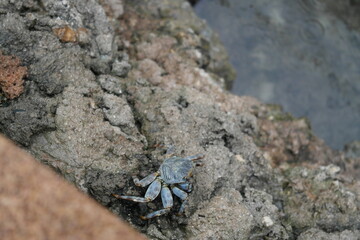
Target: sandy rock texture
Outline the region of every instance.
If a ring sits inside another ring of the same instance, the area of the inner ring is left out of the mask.
[[[39,163],[24,151],[20,149],[2,136],[0,136],[0,213],[0,238],[3,239],[74,239],[117,239],[138,240],[146,239],[129,226],[115,217],[94,201],[80,192],[73,186],[68,183],[58,176],[52,171]]]
[[[311,228],[300,235],[298,239],[301,240],[320,239],[339,240],[355,240],[359,239],[360,233],[358,230],[352,231],[350,231],[346,230],[341,232],[327,233],[318,229]]]
[[[294,239],[313,235],[315,239],[321,239],[322,234],[356,234],[360,228],[360,191],[355,168],[360,156],[332,151],[313,135],[306,120],[295,119],[272,106],[267,106],[250,97],[240,97],[229,94],[223,87],[230,85],[234,75],[224,50],[214,33],[196,17],[187,1],[154,0],[118,1],[104,0],[30,1],[3,1],[0,5],[0,46],[3,53],[18,56],[29,70],[25,83],[25,91],[18,99],[2,102],[0,109],[0,131],[20,144],[40,161],[48,165],[78,187],[152,239]],[[177,199],[171,214],[146,221],[140,220],[140,216],[163,207],[159,199],[147,204],[141,204],[114,198],[112,194],[143,196],[146,189],[134,186],[132,176],[144,177],[158,169],[165,157],[165,149],[153,148],[155,144],[175,145],[175,155],[186,156],[201,153],[205,154],[202,167],[195,167],[191,181],[194,186],[183,217],[175,215],[181,203]],[[55,30],[69,25],[64,31]],[[308,233],[310,228],[318,231]]]

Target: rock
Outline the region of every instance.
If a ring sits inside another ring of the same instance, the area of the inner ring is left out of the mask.
[[[103,110],[105,117],[109,122],[113,126],[115,126],[120,128],[122,132],[128,135],[128,138],[133,138],[130,136],[136,136],[140,137],[141,141],[146,141],[146,138],[142,137],[136,126],[132,110],[127,101],[120,97],[110,94],[104,94],[103,98],[104,106]]]
[[[157,229],[155,225],[150,225],[147,231],[147,235],[148,235],[155,238],[155,239],[159,239],[166,240],[169,239],[164,235]]]
[[[334,240],[358,240],[360,235],[360,231],[356,230],[353,231],[347,230],[341,232],[329,233],[320,230],[315,228],[312,228],[302,233],[298,238],[300,240],[319,240],[323,239]]]
[[[123,61],[115,60],[113,64],[112,65],[112,73],[117,76],[121,77],[125,77],[129,71],[131,67],[131,66],[127,61]]]
[[[140,71],[142,76],[150,82],[154,84],[158,84],[162,82],[161,76],[165,71],[154,61],[148,58],[139,61],[139,67],[138,65],[139,71]]]
[[[24,82],[23,78],[27,75],[27,68],[20,66],[20,59],[15,56],[4,56],[0,50],[0,89],[5,95],[8,99],[13,99],[19,96],[24,90]]]
[[[5,239],[44,239],[48,238],[53,239],[120,239],[146,239],[91,199],[80,192],[73,186],[62,179],[52,171],[39,163],[26,153],[11,143],[2,136],[0,136],[0,196],[0,235]]]
[[[111,34],[106,34],[104,35],[100,35],[96,37],[96,42],[99,49],[100,54],[107,55],[108,55],[111,53],[113,45],[113,37],[115,37]]]
[[[116,95],[120,95],[124,92],[123,91],[121,88],[121,82],[118,78],[111,75],[99,75],[98,78],[97,78],[102,88],[110,93],[112,93]]]
[[[19,56],[30,70],[24,93],[15,101],[9,101],[8,105],[0,107],[0,130],[23,146],[40,161],[48,165],[89,195],[153,239],[182,239],[206,237],[234,239],[260,238],[277,239],[294,239],[311,227],[328,232],[352,230],[359,227],[359,191],[355,174],[355,167],[347,162],[343,153],[333,151],[312,134],[307,119],[296,119],[273,106],[267,106],[252,98],[235,96],[224,90],[225,81],[222,76],[232,75],[230,70],[219,76],[216,69],[227,70],[226,53],[208,48],[219,44],[210,42],[214,33],[201,31],[202,24],[191,11],[186,1],[155,0],[150,3],[146,1],[124,1],[124,12],[118,21],[107,19],[103,8],[94,1],[76,0],[60,1],[48,0],[42,7],[35,1],[28,7],[19,2],[0,5],[8,13],[0,15],[0,43],[7,53]],[[184,216],[176,216],[181,201],[174,197],[174,206],[169,214],[147,221],[142,220],[138,217],[163,207],[157,198],[149,204],[116,199],[112,194],[143,196],[147,189],[134,186],[132,175],[142,178],[158,170],[165,157],[164,149],[152,147],[159,144],[174,145],[176,156],[187,156],[200,153],[205,155],[202,167],[195,167],[191,180],[194,190],[189,194]],[[52,32],[52,28],[69,26],[73,29],[86,28],[88,35],[88,42],[63,42]],[[111,6],[110,2],[101,1],[104,5]]]
[[[284,169],[291,167],[293,162],[296,165],[308,166],[309,163],[317,166],[321,166],[333,164],[340,168],[343,177],[349,178],[347,181],[351,181],[350,177],[360,179],[360,175],[357,172],[357,168],[360,158],[351,153],[351,146],[356,146],[356,144],[347,146],[344,152],[334,150],[327,146],[324,141],[313,135],[309,121],[303,118],[297,119],[293,117],[289,114],[282,111],[281,106],[260,104],[254,104],[252,113],[258,117],[257,122],[260,134],[257,135],[257,143],[265,153],[265,155],[272,165]]]
[[[251,214],[247,209],[244,204],[241,204],[242,198],[238,191],[234,189],[226,189],[223,193],[212,198],[212,200],[202,208],[196,211],[189,220],[187,230],[189,233],[189,239],[215,239],[249,239],[250,233],[253,226],[253,218]]]
[[[100,2],[104,8],[106,12],[107,16],[108,16],[115,19],[119,18],[124,12],[123,0],[100,0]]]
[[[37,92],[30,90],[35,86],[31,83],[27,85],[29,89],[28,95],[20,96],[18,101],[14,102],[8,102],[7,105],[0,107],[0,131],[19,143],[26,146],[30,144],[31,138],[39,132],[49,130],[55,130],[55,123],[50,108],[56,107],[54,101],[40,95]]]
[[[135,122],[133,116],[132,117],[132,112],[126,101],[121,98],[114,95],[108,94],[104,94],[103,98],[105,109],[103,110],[105,114],[105,117],[109,120],[111,125],[116,126],[124,126],[130,124],[132,125],[128,127],[134,127]]]
[[[261,237],[266,231],[266,236],[268,236],[272,239],[289,239],[290,237],[288,231],[285,227],[290,227],[286,224],[281,222],[281,216],[282,214],[280,210],[274,203],[273,196],[263,191],[251,188],[245,188],[245,197],[244,201],[247,207],[251,213],[254,219],[254,225],[258,228],[263,230],[262,233],[258,233],[254,236]]]
[[[343,231],[347,229],[356,229],[360,224],[360,216],[358,213],[359,196],[353,192],[337,179],[335,175],[328,174],[328,170],[334,167],[330,166],[307,171],[307,175],[305,178],[302,173],[304,170],[301,166],[288,170],[286,174],[286,178],[284,182],[284,211],[289,215],[289,220],[295,231],[300,230],[305,228],[318,227],[326,231]]]
[[[198,49],[203,56],[201,60],[197,59],[198,54],[193,54],[191,50],[186,53],[195,56],[196,60],[202,66],[209,72],[211,72],[219,76],[225,80],[225,86],[230,87],[236,75],[234,68],[229,63],[228,56],[224,47],[221,43],[217,34],[207,26],[205,22],[197,17],[188,2],[184,0],[178,1],[160,0],[152,3],[144,2],[140,4],[134,4],[128,1],[126,5],[135,5],[136,8],[140,9],[139,12],[145,12],[150,15],[154,16],[158,19],[160,18],[171,19],[171,23],[166,25],[167,30],[179,33],[177,34],[172,34],[175,36],[187,45],[199,44]],[[187,33],[183,37],[183,33]],[[194,35],[191,37],[188,35]]]

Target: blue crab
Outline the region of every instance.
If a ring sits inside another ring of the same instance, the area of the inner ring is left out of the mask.
[[[173,206],[173,198],[171,192],[181,199],[182,203],[178,213],[183,213],[185,205],[187,202],[188,193],[190,193],[192,189],[192,184],[187,180],[191,177],[193,168],[195,164],[193,161],[204,158],[203,153],[182,158],[183,157],[171,157],[164,160],[159,169],[159,170],[149,175],[141,180],[134,178],[134,182],[136,186],[145,187],[149,185],[144,197],[130,196],[125,196],[114,194],[112,195],[119,199],[123,199],[142,203],[151,202],[161,193],[163,209],[158,210],[150,213],[145,216],[141,216],[142,220],[150,219],[168,213]]]

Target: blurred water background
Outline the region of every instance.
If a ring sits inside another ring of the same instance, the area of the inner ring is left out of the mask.
[[[237,70],[237,78],[233,85],[232,92],[239,95],[247,95],[254,96],[267,103],[281,104],[285,111],[292,113],[295,117],[306,117],[310,120],[312,128],[316,135],[324,139],[327,144],[336,149],[342,149],[343,145],[355,140],[360,140],[360,1],[355,0],[210,0],[200,0],[195,6],[196,13],[202,18],[218,33],[230,56],[230,60]]]

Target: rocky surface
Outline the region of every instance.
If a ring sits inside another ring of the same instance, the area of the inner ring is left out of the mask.
[[[118,1],[102,0],[100,5],[95,1],[29,1],[3,1],[0,5],[0,48],[4,53],[18,56],[29,69],[24,92],[18,99],[3,102],[0,108],[0,131],[19,143],[42,162],[50,166],[78,187],[153,239],[294,239],[299,236],[305,238],[312,235],[320,239],[323,234],[356,234],[360,228],[359,183],[355,178],[359,160],[358,156],[334,152],[313,135],[306,121],[293,118],[270,106],[266,106],[251,98],[231,95],[223,88],[231,81],[233,74],[223,49],[213,33],[194,15],[187,1]],[[165,157],[163,149],[151,148],[156,144],[175,145],[178,157],[201,153],[205,154],[204,166],[195,168],[192,180],[194,187],[183,217],[174,214],[180,206],[177,200],[171,214],[147,221],[140,220],[139,216],[162,207],[159,199],[146,205],[117,199],[110,194],[143,195],[145,190],[134,186],[132,175],[143,177],[157,170]],[[55,30],[66,26],[70,26],[63,31]],[[314,233],[308,229],[317,229]]]
[[[300,235],[298,239],[301,240],[320,239],[339,240],[355,240],[359,239],[360,233],[358,230],[352,231],[346,230],[341,232],[327,233],[318,229],[315,229],[311,228]]]

